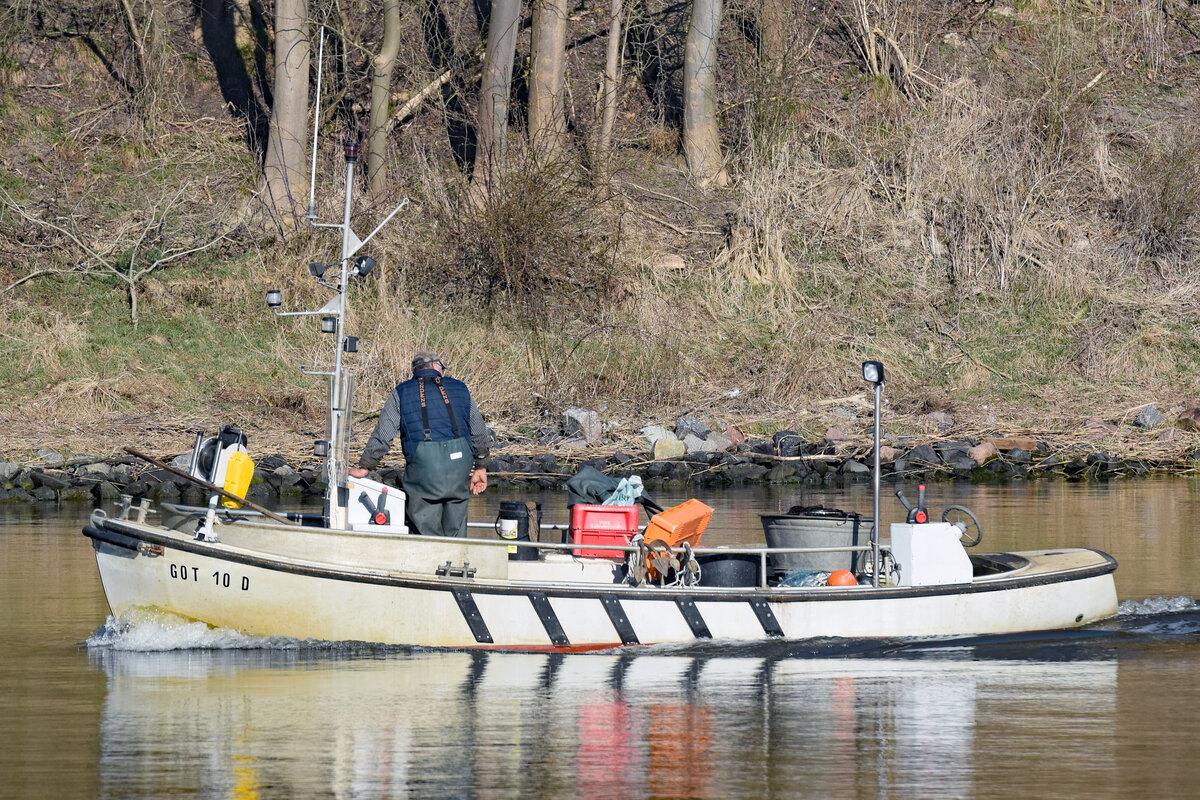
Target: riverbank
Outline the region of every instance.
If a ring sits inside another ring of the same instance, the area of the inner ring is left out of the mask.
[[[816,438],[795,430],[777,430],[769,436],[746,436],[732,424],[717,433],[697,417],[681,417],[670,427],[647,425],[638,432],[611,430],[589,445],[567,420],[560,427],[544,426],[538,433],[496,431],[488,468],[491,491],[559,488],[584,465],[618,476],[639,475],[649,489],[673,486],[707,487],[764,483],[835,487],[870,480],[872,459],[870,420],[847,420]],[[1166,417],[1153,411],[1122,424],[1089,418],[1063,429],[1039,431],[968,430],[943,413],[890,421],[908,429],[934,427],[926,435],[885,433],[880,451],[882,474],[887,482],[956,480],[976,483],[1036,479],[1103,481],[1155,473],[1200,474],[1200,435],[1187,412]],[[0,503],[92,502],[104,506],[119,502],[122,495],[159,502],[206,503],[208,493],[186,480],[113,448],[97,449],[97,455],[72,455],[42,445],[0,460]],[[271,437],[277,446],[262,445],[264,431],[250,431],[250,451],[257,467],[247,498],[259,504],[318,502],[325,492],[320,461],[305,452],[306,433]],[[191,432],[131,426],[126,444],[186,467]],[[371,477],[399,486],[403,467],[389,459]],[[101,445],[112,433],[91,436],[92,445]]]
[[[1129,425],[1146,403],[1184,408],[1200,403],[1200,150],[1195,6],[1090,8],[1036,3],[949,16],[939,4],[914,4],[893,43],[922,78],[871,70],[844,26],[857,13],[795,7],[789,29],[797,61],[785,81],[763,80],[754,44],[733,31],[722,37],[721,134],[729,152],[730,185],[699,189],[685,167],[674,127],[677,66],[629,78],[605,175],[593,175],[582,152],[569,153],[568,166],[515,159],[507,186],[482,207],[469,200],[471,167],[451,148],[459,119],[432,102],[394,134],[387,192],[354,194],[354,230],[370,232],[406,197],[411,203],[369,242],[376,269],[347,288],[357,408],[378,409],[419,349],[435,349],[468,385],[503,445],[533,455],[560,448],[539,434],[570,406],[596,409],[609,443],[562,449],[565,463],[614,445],[645,461],[640,428],[696,414],[737,427],[752,441],[789,429],[817,444],[836,426],[860,452],[867,442],[860,361],[879,358],[888,367],[887,438],[898,451],[955,439],[1021,435],[1047,442],[1053,457],[1078,440],[1121,461],[1185,464],[1194,447]],[[0,67],[0,143],[7,175],[0,193],[0,459],[29,464],[41,448],[76,457],[114,458],[128,442],[161,455],[189,448],[195,430],[230,422],[250,432],[252,452],[303,465],[323,424],[326,387],[296,366],[328,369],[334,352],[310,318],[278,318],[264,307],[264,290],[281,290],[284,309],[321,309],[331,298],[306,265],[337,262],[336,237],[327,229],[265,230],[253,220],[261,161],[242,119],[230,113],[204,40],[179,16],[171,47],[182,55],[166,83],[191,89],[148,127],[101,53],[128,52],[127,34],[98,5],[90,46],[77,36],[81,18],[70,3],[0,25],[13,57]],[[315,199],[321,220],[339,219],[343,209],[343,137],[361,134],[361,117],[336,117],[318,141]],[[599,37],[583,40],[569,64],[572,85],[591,85],[607,55]],[[571,25],[600,32],[608,6],[584,2]],[[682,6],[653,4],[658,26],[676,21]],[[416,90],[424,52],[396,88]],[[1093,442],[1088,417],[1117,427]],[[932,411],[955,416],[948,429],[924,421]],[[587,110],[580,107],[580,141],[590,136]],[[463,48],[479,34],[464,17]]]

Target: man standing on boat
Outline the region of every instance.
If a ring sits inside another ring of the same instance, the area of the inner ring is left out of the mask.
[[[412,378],[399,384],[386,401],[374,430],[364,449],[358,467],[349,470],[350,476],[361,478],[377,465],[390,449],[394,438],[399,432],[405,460],[403,487],[406,497],[406,516],[409,527],[418,534],[466,537],[468,494],[479,494],[487,488],[486,462],[489,451],[489,435],[482,416],[466,385],[456,379],[444,377],[445,366],[437,353],[422,351],[415,354],[412,363]]]

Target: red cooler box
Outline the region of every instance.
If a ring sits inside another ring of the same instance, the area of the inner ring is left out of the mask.
[[[613,545],[628,546],[631,537],[638,531],[639,510],[637,506],[575,504],[572,508],[570,529],[573,543],[581,545]],[[625,559],[625,552],[617,550],[601,550],[581,548],[573,551],[575,556]]]

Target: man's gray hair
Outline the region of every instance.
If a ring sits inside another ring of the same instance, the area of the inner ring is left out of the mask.
[[[430,368],[434,362],[443,363],[439,355],[432,351],[420,351],[415,353],[412,362],[412,369],[414,372],[420,370]]]

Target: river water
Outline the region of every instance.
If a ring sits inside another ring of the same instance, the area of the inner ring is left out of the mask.
[[[1044,481],[999,486],[933,485],[930,505],[936,516],[944,502],[968,505],[984,525],[980,551],[1086,545],[1116,556],[1120,615],[1091,628],[1064,633],[923,642],[830,640],[788,644],[646,648],[567,656],[425,651],[254,639],[198,625],[112,624],[87,540],[79,534],[90,508],[0,509],[0,798],[380,798],[694,798],[779,797],[865,798],[1188,797],[1200,794],[1200,761],[1193,752],[1200,721],[1200,551],[1200,480],[1174,477],[1089,485]],[[757,515],[802,503],[870,512],[870,488],[838,490],[759,487],[702,494],[717,511],[705,544],[750,544],[762,538]],[[565,498],[558,492],[539,495],[547,520],[565,521]],[[475,499],[474,518],[494,517],[499,495]],[[903,510],[886,494],[884,522],[900,520]],[[686,498],[676,493],[656,498],[663,506]]]

